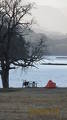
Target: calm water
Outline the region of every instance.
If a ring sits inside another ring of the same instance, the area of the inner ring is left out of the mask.
[[[38,68],[39,69],[35,68],[31,68],[27,69],[24,73],[22,69],[12,70],[10,73],[10,86],[13,87],[22,87],[22,84],[23,80],[34,81],[36,81],[37,82],[39,87],[41,87],[45,86],[49,79],[50,80],[54,80],[52,81],[56,82],[57,86],[62,87],[67,87],[67,66],[58,66],[54,65],[56,66],[49,65],[51,66],[47,65],[39,65],[37,66]],[[1,80],[0,81],[0,87],[2,87]],[[62,62],[64,62],[63,60]],[[55,61],[56,63],[56,60]]]

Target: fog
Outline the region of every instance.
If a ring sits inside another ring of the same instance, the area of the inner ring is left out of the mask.
[[[40,30],[39,29],[42,31],[42,30],[45,31],[46,30],[47,31],[56,32],[60,32],[66,34],[67,32],[67,11],[66,13],[67,9],[67,0],[30,0],[31,2],[35,2],[36,3],[35,7],[36,5],[36,8],[32,10],[32,15],[37,24],[37,25],[34,26],[34,29]]]

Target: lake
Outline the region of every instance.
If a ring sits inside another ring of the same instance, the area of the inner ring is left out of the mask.
[[[60,65],[62,66],[58,65],[59,66],[53,65],[39,65],[38,63],[37,67],[39,68],[31,68],[27,69],[24,71],[20,68],[19,68],[16,70],[14,70],[10,71],[10,78],[9,76],[10,80],[9,84],[10,82],[10,87],[22,87],[23,80],[32,81],[36,81],[38,83],[38,87],[43,87],[47,84],[48,80],[52,80],[57,83],[55,84],[59,87],[67,87],[67,64],[66,66],[64,65],[65,66]],[[50,59],[46,60],[47,62],[49,60],[50,62],[54,61],[52,62],[61,62],[59,60],[53,59],[48,60]],[[65,59],[61,60],[62,64],[64,62],[65,64],[67,60],[63,60]],[[0,81],[0,87],[2,87],[1,80]]]

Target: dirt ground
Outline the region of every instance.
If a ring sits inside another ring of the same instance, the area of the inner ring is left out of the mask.
[[[1,89],[0,92],[0,120],[38,120],[36,119],[41,120],[67,120],[67,88],[58,88],[54,89],[38,88],[24,88],[22,89],[14,89],[6,90],[6,91]]]

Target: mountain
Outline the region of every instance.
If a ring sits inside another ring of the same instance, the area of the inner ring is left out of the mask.
[[[67,56],[67,36],[65,35],[61,36],[57,36],[59,37],[55,36],[50,37],[52,36],[50,36],[47,41],[48,50],[51,56],[52,55],[63,56]],[[52,37],[53,37],[53,38],[52,39]]]
[[[53,33],[49,32],[45,32],[41,33],[43,32],[39,33],[37,31],[37,33],[33,31],[26,37],[26,39],[32,41],[30,42],[35,42],[35,45],[37,41],[40,40],[41,37],[43,37],[43,39],[47,47],[48,53],[46,54],[50,55],[63,56],[67,56],[67,34],[64,35],[64,34],[52,32]]]

